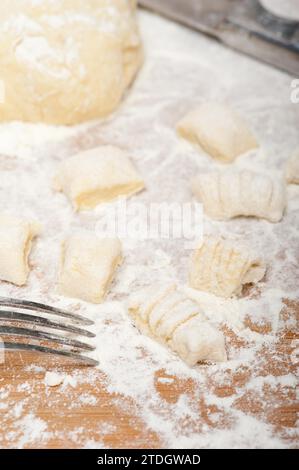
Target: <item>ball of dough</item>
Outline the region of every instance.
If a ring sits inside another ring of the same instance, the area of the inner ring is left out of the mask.
[[[136,1],[128,0],[1,0],[0,17],[0,77],[3,82],[5,91],[5,102],[1,106],[0,121],[18,120],[61,125],[70,125],[97,118],[106,116],[117,108],[125,91],[133,80],[142,61],[142,48],[135,16]]]

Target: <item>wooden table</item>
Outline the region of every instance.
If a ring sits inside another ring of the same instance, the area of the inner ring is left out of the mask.
[[[28,367],[32,362],[48,369],[53,365],[57,368],[58,364],[43,356],[25,356],[16,353],[7,357],[5,364],[1,366],[0,389],[0,412],[1,420],[0,447],[51,448],[72,448],[105,446],[107,448],[157,448],[165,446],[165,442],[158,434],[146,428],[136,408],[136,404],[124,396],[117,396],[108,392],[106,378],[98,369],[76,369],[69,365],[60,365],[59,369],[68,374],[75,374],[77,378],[77,386],[48,388],[44,384],[44,370],[29,370]],[[210,367],[205,367],[208,387],[206,392],[211,391],[219,397],[234,397],[232,407],[273,426],[275,431],[275,436],[283,438],[285,445],[296,448],[296,421],[298,410],[294,388],[286,386],[270,387],[266,380],[261,390],[247,390],[246,386],[253,374],[264,379],[271,376],[277,377],[295,373],[295,350],[298,339],[297,331],[281,327],[275,346],[265,348],[256,356],[254,364],[250,362],[235,370],[227,369],[225,385],[219,385],[208,373]],[[183,422],[181,432],[185,431],[186,425],[192,432],[207,433],[214,429],[224,429],[231,426],[229,413],[207,404],[204,393],[196,403],[198,411],[198,423]],[[160,405],[176,404],[183,393],[192,397],[195,393],[195,383],[191,380],[185,380],[171,376],[172,381],[165,380],[168,376],[162,369],[155,372],[155,386],[160,398]],[[298,318],[299,303],[287,302],[281,314],[282,326],[289,317]],[[230,331],[226,330],[227,341],[237,347],[243,342]],[[262,329],[251,323],[250,328],[261,333],[268,333],[266,324]],[[34,416],[34,424],[30,426],[30,418]],[[17,403],[22,403],[22,408],[18,409]],[[159,381],[159,377],[163,377],[163,382]],[[84,404],[82,397],[87,397]]]

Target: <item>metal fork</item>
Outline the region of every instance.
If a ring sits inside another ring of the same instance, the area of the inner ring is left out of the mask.
[[[93,366],[97,365],[98,361],[82,354],[82,352],[94,351],[95,347],[72,337],[68,337],[62,334],[52,333],[51,330],[61,331],[75,336],[89,338],[94,338],[96,334],[74,325],[92,325],[94,322],[86,317],[40,303],[9,298],[0,297],[0,335],[4,340],[0,345],[4,350],[11,351],[33,351],[70,358],[82,365]],[[59,317],[58,321],[53,321],[36,313]],[[54,344],[54,348],[41,345],[41,341],[47,341]],[[21,340],[33,340],[36,342],[15,342],[11,339]],[[22,310],[28,311],[29,313],[22,312]],[[17,322],[17,326],[13,324]]]

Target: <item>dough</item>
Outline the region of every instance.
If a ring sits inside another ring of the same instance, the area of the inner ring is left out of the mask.
[[[203,204],[206,214],[214,219],[223,220],[233,218],[239,216],[253,216],[259,218],[264,218],[272,222],[277,222],[282,219],[284,210],[286,205],[286,190],[285,185],[281,179],[247,170],[237,170],[229,171],[214,171],[199,174],[192,182],[192,188],[195,195]]]
[[[135,16],[135,0],[1,0],[0,17],[0,76],[5,86],[6,101],[1,106],[0,121],[18,120],[68,125],[106,116],[117,108],[125,91],[133,80],[142,62],[142,49]]]
[[[76,210],[85,209],[91,209],[101,203],[108,202],[120,196],[129,196],[139,191],[144,188],[144,183],[132,164],[128,156],[124,151],[112,146],[103,146],[83,152],[82,152],[62,162],[58,169],[57,175],[54,181],[54,189],[64,192],[71,202]]]
[[[222,297],[230,297],[234,294],[240,294],[243,284],[252,283],[256,283],[264,277],[266,269],[262,260],[249,252],[251,251],[243,247],[236,246],[231,242],[226,240],[211,238],[207,238],[195,252],[193,256],[189,277],[190,286],[196,289],[209,292]]]
[[[189,113],[178,123],[177,128],[179,134],[192,143],[200,147],[209,154],[216,159],[223,162],[231,162],[240,155],[258,147],[257,141],[241,117],[226,105],[212,102],[207,102]]]
[[[288,183],[293,184],[299,184],[299,147],[290,158],[287,164],[286,173],[286,179]]]
[[[59,292],[64,295],[77,298],[94,303],[101,303],[104,299],[108,288],[114,276],[115,270],[122,260],[121,251],[121,242],[117,239],[103,239],[98,237],[92,233],[86,232],[71,235],[62,245],[61,264],[59,279]]]
[[[26,284],[29,272],[28,260],[31,248],[33,238],[37,236],[40,232],[40,225],[34,222],[28,221],[21,218],[5,214],[0,214],[0,279],[14,284],[20,286]]]
[[[151,337],[176,353],[190,366],[194,365],[198,362],[207,361],[225,361],[227,358],[224,338],[222,333],[209,324],[204,314],[195,302],[187,298],[184,294],[179,291],[175,285],[170,285],[166,286],[153,286],[148,289],[139,291],[131,298],[128,308],[129,313],[138,329],[143,333]]]

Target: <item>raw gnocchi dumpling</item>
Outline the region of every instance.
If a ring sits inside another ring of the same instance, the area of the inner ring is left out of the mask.
[[[264,277],[266,269],[262,259],[250,253],[250,251],[244,247],[235,246],[231,241],[214,238],[210,238],[203,241],[201,245],[195,252],[192,258],[192,262],[189,277],[189,282],[191,287],[199,290],[210,292],[221,297],[230,297],[241,292],[243,284],[256,283]]]
[[[69,199],[76,210],[81,210],[91,209],[99,204],[111,201],[120,196],[130,196],[144,188],[144,183],[131,162],[126,152],[116,147],[107,145],[82,152],[69,158],[65,161],[61,163],[54,181],[54,188],[58,191],[63,191]]]
[[[105,239],[98,237],[92,233],[87,232],[83,232],[72,235],[62,243],[61,264],[59,278],[59,292],[64,295],[77,298],[94,303],[101,303],[104,299],[108,288],[114,276],[117,266],[122,262],[121,247],[121,242],[117,239]]]
[[[188,298],[173,285],[166,286],[153,286],[147,290],[142,290],[133,296],[130,301],[128,310],[130,315],[140,332],[149,336],[178,354],[181,359],[191,366],[202,361],[225,361],[227,358],[225,346],[225,342],[223,334],[211,325],[207,320],[204,314],[196,303]]]
[[[223,162],[231,162],[239,156],[249,151],[258,147],[257,141],[244,120],[234,111],[226,105],[213,102],[206,102],[196,109],[190,112],[178,123],[177,128],[179,134],[192,143],[200,147],[214,158]]]
[[[39,224],[35,222],[26,220],[21,218],[6,214],[0,214],[0,279],[14,284],[20,286],[26,284],[29,272],[28,260],[33,239],[40,233],[41,228]]]
[[[193,179],[192,184],[192,189],[194,194],[203,204],[205,213],[213,219],[224,220],[240,216],[250,216],[267,219],[272,222],[277,222],[282,219],[286,203],[286,191],[284,182],[278,178],[248,170],[234,170],[230,171],[214,171],[202,173]]]
[[[299,147],[290,158],[287,164],[286,173],[286,179],[288,183],[293,184],[299,184]]]

